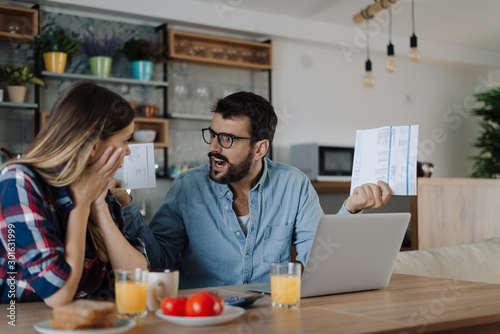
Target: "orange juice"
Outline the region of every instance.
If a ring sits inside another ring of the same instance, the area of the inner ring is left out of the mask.
[[[146,308],[147,295],[147,291],[148,287],[147,282],[135,281],[115,281],[116,306],[119,314],[138,314],[144,312]]]
[[[301,281],[299,276],[295,275],[283,274],[278,275],[271,275],[271,296],[274,303],[279,305],[288,306],[298,306],[300,299],[300,287]]]

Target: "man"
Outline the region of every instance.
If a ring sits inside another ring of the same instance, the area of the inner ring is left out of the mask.
[[[298,260],[305,264],[318,222],[323,213],[316,193],[307,177],[297,169],[265,158],[273,139],[277,123],[277,117],[271,104],[265,99],[252,93],[238,92],[219,100],[213,109],[214,114],[210,127],[202,130],[203,139],[209,144],[209,163],[181,174],[175,180],[162,205],[148,226],[143,221],[135,205],[125,205],[132,201],[124,192],[116,192],[123,204],[128,235],[139,237],[145,242],[152,268],[178,268],[180,272],[180,288],[188,288],[253,283],[269,281],[269,265],[273,262],[285,262],[290,260],[291,245],[295,246]],[[380,207],[386,203],[391,194],[390,188],[384,182],[359,186],[340,209],[339,214],[357,213],[364,209]]]

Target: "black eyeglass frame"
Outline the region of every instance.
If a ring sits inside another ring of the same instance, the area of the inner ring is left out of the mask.
[[[210,128],[203,128],[202,130],[201,128],[202,136],[203,140],[208,144],[210,145],[214,138],[217,136],[217,140],[220,146],[226,149],[227,149],[231,148],[233,144],[235,139],[246,139],[256,141],[260,140],[259,139],[254,137],[240,137],[221,132],[222,133],[217,133]],[[227,148],[226,146],[222,144],[220,136],[221,135],[227,136],[230,140],[230,144]],[[205,131],[209,131],[210,134],[212,139],[211,139],[209,143],[205,138],[204,133]]]

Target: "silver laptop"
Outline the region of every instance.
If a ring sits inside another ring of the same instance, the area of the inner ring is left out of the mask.
[[[345,215],[326,215],[321,218],[318,225],[302,278],[301,289],[301,297],[308,297],[385,288],[389,282],[397,255],[399,251],[410,220],[410,213],[377,213],[375,214]],[[270,293],[270,286],[263,286],[250,289]]]

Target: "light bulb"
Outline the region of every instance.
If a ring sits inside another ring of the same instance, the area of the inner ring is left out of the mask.
[[[387,52],[386,69],[388,72],[392,73],[396,71],[396,66],[394,56],[394,48],[392,44],[393,43],[389,43],[387,48]]]
[[[408,53],[408,57],[410,61],[416,63],[420,61],[421,59],[421,55],[417,48],[411,48],[409,52]]]
[[[408,57],[411,62],[415,62],[416,63],[420,61],[422,57],[420,53],[417,48],[417,38],[415,34],[413,34],[410,39],[410,50],[408,53]]]
[[[365,70],[366,72],[364,76],[362,77],[361,82],[364,87],[370,88],[374,86],[376,82],[375,78],[371,73],[371,61],[368,59],[365,64]]]
[[[367,73],[363,76],[361,81],[363,86],[367,88],[369,88],[374,87],[376,82],[375,77],[370,73],[372,72],[365,72]]]

